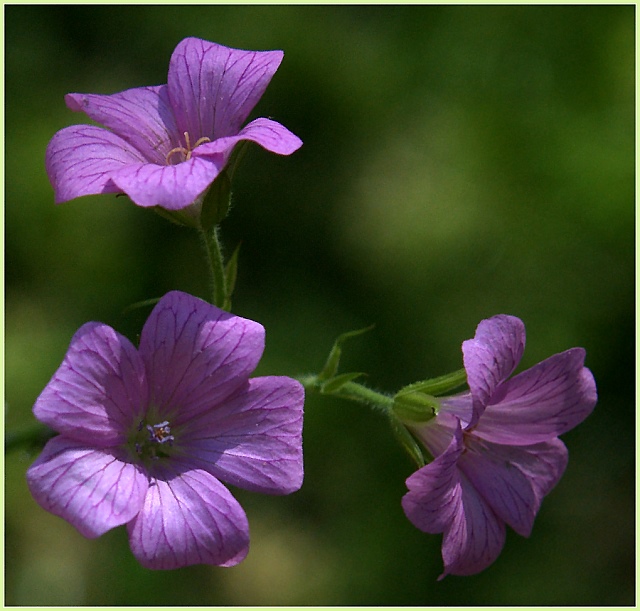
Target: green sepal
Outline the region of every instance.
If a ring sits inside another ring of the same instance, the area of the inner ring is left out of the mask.
[[[210,231],[223,220],[227,215],[229,210],[231,197],[231,181],[226,170],[223,170],[216,178],[208,190],[203,199],[200,214],[200,227],[205,231]]]
[[[342,351],[342,343],[348,339],[365,333],[373,329],[374,325],[369,326],[369,327],[344,333],[337,338],[331,350],[324,367],[318,375],[317,380],[321,382],[328,380],[334,377],[337,371]]]
[[[439,377],[413,383],[404,387],[398,391],[397,396],[415,392],[419,392],[434,396],[439,396],[457,388],[467,383],[467,377],[465,368]]]
[[[157,206],[151,208],[154,212],[163,218],[177,225],[194,229],[198,229],[200,223],[197,212],[198,212],[198,204],[196,201],[194,210],[190,209],[194,204],[180,210],[170,210]]]
[[[156,298],[153,298],[133,303],[123,309],[123,315],[133,310],[154,305],[158,303],[162,299],[160,297]]]
[[[425,466],[426,462],[423,452],[416,440],[402,423],[390,413],[389,418],[390,424],[396,438],[418,466],[418,468]]]
[[[432,419],[437,415],[440,405],[438,400],[434,397],[418,391],[399,393],[394,397],[393,408],[393,412],[401,422],[423,423]]]
[[[320,391],[323,394],[331,394],[340,390],[343,386],[357,378],[365,375],[364,373],[356,372],[346,373],[338,375],[321,384]]]
[[[224,307],[226,311],[231,311],[231,297],[235,288],[237,277],[238,259],[239,257],[240,243],[234,251],[231,257],[225,266],[225,279],[226,293]]]

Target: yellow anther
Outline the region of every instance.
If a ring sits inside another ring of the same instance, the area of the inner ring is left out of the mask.
[[[191,148],[189,133],[184,131],[184,135],[186,146],[186,148],[181,146],[172,149],[167,153],[165,161],[168,166],[170,163],[170,159],[175,153],[179,153],[183,155],[184,159],[182,161],[190,160],[192,151],[200,145],[207,142],[211,142],[210,138],[205,136],[198,139]]]

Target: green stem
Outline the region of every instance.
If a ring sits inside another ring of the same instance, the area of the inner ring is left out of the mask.
[[[391,412],[394,402],[393,398],[373,390],[361,384],[350,381],[343,384],[337,389],[329,391],[324,390],[325,384],[314,375],[311,375],[298,378],[306,389],[318,391],[322,394],[326,394],[354,401],[371,406],[387,414]]]
[[[15,431],[6,432],[5,437],[5,455],[23,446],[27,449],[37,447],[43,447],[46,442],[52,437],[57,434],[52,430],[44,425],[37,423]]]
[[[220,308],[224,308],[227,297],[227,291],[224,264],[221,247],[218,237],[217,227],[213,227],[210,231],[198,230],[207,256],[207,260],[210,277],[212,303]]]

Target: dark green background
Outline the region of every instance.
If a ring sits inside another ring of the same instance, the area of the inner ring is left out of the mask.
[[[248,513],[253,539],[248,559],[236,568],[192,567],[167,573],[144,570],[130,555],[124,527],[91,542],[34,504],[23,476],[34,455],[15,451],[6,460],[6,604],[23,605],[631,605],[635,600],[634,495],[634,176],[635,6],[622,6],[87,6],[5,6],[6,84],[6,352],[6,425],[9,430],[32,422],[30,407],[61,361],[74,331],[87,320],[102,320],[134,339],[149,310],[122,313],[129,304],[177,289],[206,297],[205,270],[195,236],[114,195],[90,197],[55,206],[43,165],[45,146],[57,130],[85,118],[65,108],[66,92],[111,93],[132,87],[165,83],[170,52],[183,37],[196,36],[237,48],[285,50],[285,59],[253,116],[273,116],[301,137],[305,146],[291,157],[278,157],[253,146],[236,179],[233,211],[221,227],[227,251],[243,242],[234,312],[265,324],[268,347],[257,374],[298,374],[319,370],[337,334],[376,323],[375,330],[347,345],[342,370],[364,371],[374,387],[386,391],[461,367],[460,342],[472,336],[480,319],[502,312],[523,318],[529,337],[523,368],[571,346],[584,345],[601,397],[592,417],[564,437],[571,453],[567,474],[544,502],[530,540],[509,532],[502,556],[481,575],[435,582],[441,570],[440,537],[421,533],[404,517],[400,503],[412,466],[382,419],[355,404],[309,396],[304,428],[305,480],[302,490],[288,497],[268,497],[234,490]]]

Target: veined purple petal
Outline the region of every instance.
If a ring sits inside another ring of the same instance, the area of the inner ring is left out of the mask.
[[[220,152],[224,153],[227,159],[238,142],[245,140],[253,141],[269,151],[282,155],[288,155],[293,153],[302,145],[302,141],[285,127],[279,123],[265,118],[258,118],[247,125],[236,135],[218,139],[210,143],[205,143],[196,148],[193,153],[194,156],[205,156]]]
[[[54,135],[47,148],[45,158],[46,171],[54,190],[55,203],[61,203],[81,196],[105,193],[118,193],[123,190],[111,180],[113,172],[127,166],[144,162],[143,156],[135,148],[118,136],[103,128],[86,125],[74,125],[61,130]]]
[[[402,499],[402,507],[409,520],[422,531],[434,534],[444,532],[452,522],[458,507],[458,497],[460,493],[460,481],[457,463],[463,451],[462,434],[459,424],[447,449],[432,462],[424,466],[407,478],[406,483],[409,490]]]
[[[147,404],[147,388],[143,361],[130,341],[106,325],[98,323],[86,323],[75,333],[62,363],[35,403],[33,411],[37,419],[59,432],[94,447],[111,446],[125,442],[128,429],[140,418]]]
[[[142,154],[147,162],[166,166],[166,157],[168,152],[175,147],[181,146],[181,135],[177,129],[168,96],[167,85],[135,88],[111,95],[81,94],[73,93],[65,96],[66,103],[71,110],[85,112],[89,117],[112,131],[130,144]]]
[[[445,569],[439,580],[449,574],[458,575],[472,575],[485,569],[499,556],[505,541],[505,526],[462,473],[460,474],[460,485],[456,488],[454,517],[449,529],[444,533],[442,549],[442,553]]]
[[[304,397],[304,390],[300,383],[288,377],[262,377],[249,380],[248,384],[218,406],[190,422],[182,435],[184,451],[199,466],[223,481],[252,491],[276,494],[287,494],[299,489],[303,479],[302,442],[302,421]]]
[[[498,385],[509,377],[520,361],[524,350],[525,342],[525,328],[521,320],[513,316],[499,315],[482,321],[478,326],[474,338],[463,342],[462,346],[464,365],[467,375],[468,384],[474,399],[475,420],[479,417],[489,401]]]
[[[146,366],[151,401],[171,422],[173,427],[187,422],[204,411],[212,409],[246,382],[258,363],[264,348],[264,329],[259,323],[233,315],[188,294],[174,291],[165,295],[155,307],[143,327],[139,349]]]
[[[181,465],[178,459],[158,466],[154,474],[157,478],[150,485],[142,508],[133,521],[128,524],[129,539],[132,552],[143,566],[152,569],[174,569],[195,564],[208,564],[222,566],[232,566],[242,561],[248,552],[249,540],[249,527],[244,511],[228,490],[210,474],[186,465]]]
[[[142,207],[160,206],[169,210],[178,210],[186,207],[193,203],[209,186],[224,167],[227,160],[220,155],[205,157],[193,157],[183,162],[172,165],[159,165],[147,163],[130,164],[111,173],[112,182],[129,196],[134,203]]]
[[[498,445],[475,439],[470,435],[466,441],[467,452],[460,459],[459,466],[477,491],[500,518],[509,525],[519,534],[526,537],[530,535],[534,520],[539,510],[543,497],[557,484],[567,465],[568,453],[563,443],[558,439],[530,446],[518,447]]]
[[[442,398],[438,414],[437,421],[444,422],[453,417],[457,418],[460,422],[463,429],[468,427],[473,417],[473,400],[470,392],[467,391],[460,394]]]
[[[408,425],[408,427],[412,432],[422,443],[429,452],[434,458],[439,456],[447,451],[451,451],[452,438],[456,435],[457,429],[461,428],[462,423],[455,412],[447,410],[450,405],[443,403],[437,417],[422,424]]]
[[[142,507],[148,485],[146,476],[137,465],[125,462],[109,451],[90,448],[82,443],[59,436],[48,441],[40,456],[27,471],[27,483],[34,498],[44,509],[68,521],[85,537],[94,538],[117,526],[131,521]]]
[[[193,142],[205,136],[212,140],[237,134],[242,124],[262,95],[282,60],[282,51],[253,52],[234,49],[195,38],[186,38],[178,44],[171,57],[168,76],[169,95],[180,132],[188,132]]]
[[[511,445],[528,445],[546,441],[568,431],[584,420],[593,410],[597,401],[596,385],[592,374],[584,365],[585,351],[581,348],[574,348],[548,358],[504,383],[490,405],[485,410],[474,431],[475,435],[493,442]]]

